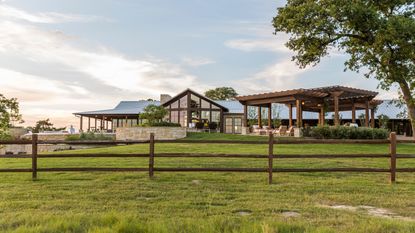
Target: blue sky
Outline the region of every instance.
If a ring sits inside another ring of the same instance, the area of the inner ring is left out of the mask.
[[[26,124],[31,125],[37,120],[49,117],[58,125],[64,126],[78,122],[71,112],[112,108],[119,100],[136,100],[146,98],[157,98],[160,93],[175,94],[188,87],[201,92],[217,86],[232,86],[241,94],[333,85],[342,85],[375,90],[378,81],[365,79],[362,74],[343,72],[346,56],[337,50],[317,66],[299,70],[291,60],[292,53],[284,45],[289,36],[283,34],[273,35],[271,21],[276,12],[276,8],[284,5],[286,1],[234,0],[221,1],[189,0],[165,1],[159,0],[88,0],[0,0],[0,93],[19,99]],[[380,98],[393,98],[395,94],[381,91]]]

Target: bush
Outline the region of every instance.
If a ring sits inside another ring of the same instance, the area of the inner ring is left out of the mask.
[[[164,121],[159,121],[161,122],[148,122],[138,125],[141,127],[181,127],[181,125],[177,123],[168,122]]]
[[[210,122],[208,126],[210,128],[208,129],[214,130],[218,128],[218,124],[215,122]]]
[[[102,134],[96,134],[92,132],[88,132],[86,133],[82,133],[79,135],[68,135],[66,138],[66,140],[72,141],[81,140],[85,141],[90,140],[98,140],[96,141],[105,140],[114,140],[114,137],[110,135],[105,135],[101,133]]]
[[[203,129],[205,125],[204,124],[203,122],[196,122],[195,127],[198,129]]]
[[[310,136],[319,139],[387,139],[388,137],[389,131],[385,129],[371,128],[360,127],[360,128],[340,126],[336,127],[326,126],[319,126],[311,129]]]

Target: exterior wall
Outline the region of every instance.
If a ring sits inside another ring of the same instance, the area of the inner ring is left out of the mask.
[[[70,145],[62,145],[64,144],[59,145],[45,144],[41,144],[39,145],[38,146],[38,153],[44,153],[58,151],[63,150],[82,149],[87,148],[91,148],[94,146]],[[31,154],[32,152],[32,145],[3,145],[5,146],[0,146],[0,154],[4,154],[8,153],[15,154]]]
[[[124,127],[122,128],[118,128],[116,132],[116,140],[146,140],[150,138],[150,133],[155,133],[155,139],[170,140],[178,139],[186,137],[186,128],[182,127]]]
[[[38,136],[38,140],[47,141],[63,141],[65,140],[67,136],[71,135],[71,134],[65,133],[39,133]],[[23,139],[31,140],[32,138],[32,134],[26,134],[21,137]],[[72,134],[73,135],[80,135],[78,134]]]

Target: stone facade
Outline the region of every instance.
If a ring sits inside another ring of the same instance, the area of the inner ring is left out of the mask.
[[[38,140],[47,141],[62,141],[66,140],[66,138],[70,135],[80,135],[78,134],[58,133],[38,133]],[[22,139],[26,139],[31,140],[32,138],[32,134],[26,134],[21,137]]]
[[[178,139],[186,137],[186,128],[180,127],[123,127],[117,129],[116,134],[116,140],[145,140],[150,138],[150,133],[155,133],[155,139],[164,140],[171,140]]]
[[[45,153],[64,150],[71,150],[80,149],[91,148],[94,146],[76,145],[67,145],[61,144],[57,145],[47,144],[42,144],[38,145],[38,153]],[[0,154],[15,154],[13,155],[20,154],[31,154],[32,152],[32,145],[3,145],[5,146],[0,146]]]

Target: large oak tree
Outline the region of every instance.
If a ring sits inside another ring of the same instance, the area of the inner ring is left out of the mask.
[[[302,69],[309,65],[315,65],[320,62],[321,58],[327,55],[334,49],[339,49],[350,56],[345,63],[346,68],[355,71],[364,71],[366,78],[375,78],[379,80],[381,88],[388,90],[395,85],[399,87],[401,99],[406,103],[415,138],[415,8],[414,0],[288,0],[284,7],[278,9],[277,16],[272,20],[276,32],[287,32],[290,36],[287,46],[297,53],[293,58]]]

